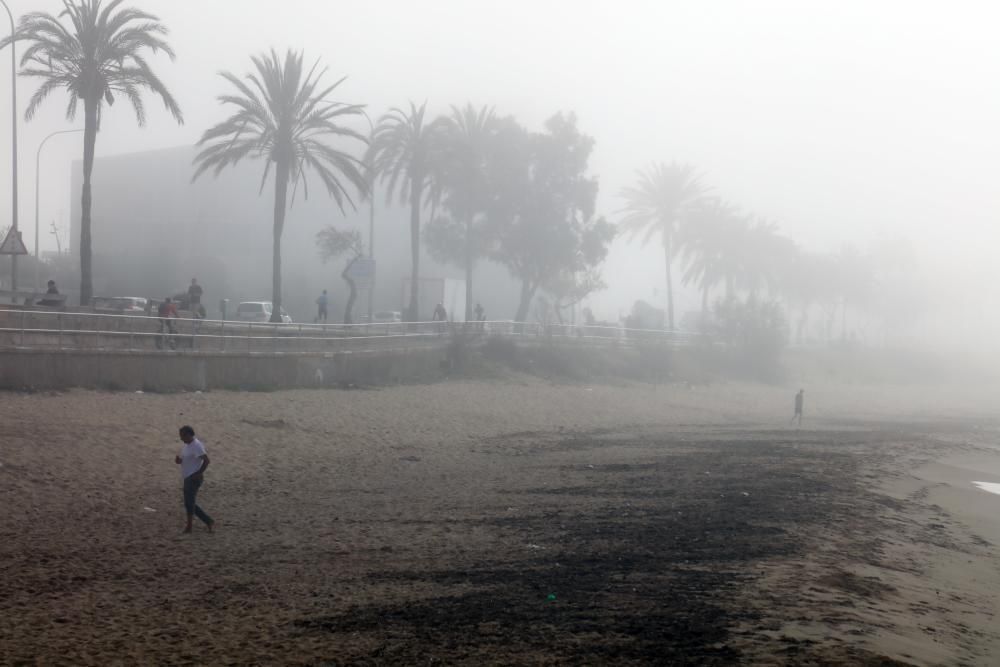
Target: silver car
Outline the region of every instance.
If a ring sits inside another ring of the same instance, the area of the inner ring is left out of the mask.
[[[273,304],[269,301],[249,301],[247,302],[242,302],[238,305],[236,313],[236,319],[240,321],[257,322],[270,322],[273,311]],[[282,307],[280,311],[282,323],[291,323],[292,319]]]

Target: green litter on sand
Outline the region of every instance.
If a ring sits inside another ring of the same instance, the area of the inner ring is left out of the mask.
[[[556,594],[552,593],[551,593],[547,596],[547,600],[550,602],[555,602],[556,600]]]

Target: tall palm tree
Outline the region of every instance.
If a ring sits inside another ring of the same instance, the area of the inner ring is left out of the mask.
[[[677,242],[686,264],[682,279],[684,284],[695,283],[702,291],[702,309],[707,311],[708,291],[720,282],[724,283],[726,301],[733,299],[737,289],[744,289],[753,297],[765,286],[773,296],[780,284],[797,251],[793,242],[780,234],[776,224],[743,213],[718,198],[706,198],[692,208],[679,230]]]
[[[675,238],[679,224],[692,206],[710,189],[700,182],[702,177],[693,166],[674,162],[669,165],[658,163],[638,172],[638,180],[635,186],[623,189],[622,195],[626,202],[621,225],[624,231],[632,236],[643,235],[642,244],[648,243],[656,234],[660,234],[664,254],[668,307],[668,320],[670,329],[674,329],[674,311],[671,263],[676,250]]]
[[[74,120],[80,100],[84,108],[84,150],[80,239],[81,305],[89,305],[92,295],[92,240],[91,219],[92,199],[91,182],[97,133],[100,129],[103,105],[113,105],[117,97],[125,97],[133,107],[140,127],[146,124],[146,113],[142,92],[149,91],[160,97],[166,108],[180,124],[183,120],[182,112],[171,94],[149,65],[147,52],[154,54],[163,51],[173,60],[174,52],[163,38],[169,32],[154,15],[132,8],[119,8],[124,0],[112,0],[105,5],[102,0],[63,0],[64,9],[56,16],[43,12],[31,12],[22,16],[13,39],[29,43],[21,58],[21,76],[40,78],[41,84],[31,98],[25,113],[27,121],[32,118],[40,105],[55,89],[64,88],[70,95],[66,113],[67,119]],[[0,48],[9,43],[12,37],[0,42]]]
[[[347,152],[332,147],[324,142],[328,138],[347,138],[367,143],[365,136],[339,123],[345,118],[362,114],[362,106],[329,101],[327,97],[344,79],[322,88],[321,81],[326,69],[317,71],[318,61],[307,72],[303,66],[303,54],[289,50],[283,59],[272,49],[269,53],[251,57],[255,70],[241,79],[229,72],[220,73],[237,91],[219,96],[218,100],[226,107],[235,107],[235,114],[205,132],[198,143],[204,149],[194,158],[197,166],[193,181],[210,168],[217,175],[228,166],[234,166],[247,157],[266,160],[260,188],[262,193],[273,166],[275,177],[272,271],[272,322],[281,322],[281,240],[288,203],[288,185],[294,184],[293,199],[300,183],[308,197],[307,170],[317,175],[342,211],[345,203],[354,205],[343,180],[363,194],[368,194],[362,161]]]
[[[776,223],[759,218],[749,220],[745,231],[745,241],[739,245],[742,258],[741,264],[743,272],[739,279],[744,287],[752,296],[756,295],[764,287],[772,297],[777,296],[783,289],[782,282],[798,250],[794,242],[789,238],[781,234]]]
[[[725,282],[727,300],[732,297],[734,282],[734,266],[733,247],[742,241],[741,229],[743,219],[736,207],[717,197],[705,198],[692,208],[678,229],[675,244],[683,259],[685,265],[682,280],[683,285],[694,284],[702,291],[702,320],[707,322],[708,304],[710,290],[721,282]]]
[[[367,161],[376,176],[387,183],[387,200],[391,201],[398,191],[400,204],[408,203],[410,208],[411,265],[410,301],[407,311],[407,320],[416,321],[419,316],[420,213],[423,207],[440,190],[433,186],[436,170],[441,161],[438,156],[441,125],[433,122],[426,122],[426,102],[419,107],[411,101],[409,112],[394,107],[380,118],[374,130],[368,152]]]
[[[476,223],[489,206],[489,184],[488,167],[498,127],[497,118],[492,107],[477,108],[468,103],[464,108],[452,107],[450,115],[441,119],[443,145],[440,183],[436,187],[443,193],[445,206],[458,224],[461,237],[461,255],[451,259],[460,259],[464,267],[466,286],[466,320],[473,314],[473,271],[476,260],[485,250],[484,246],[487,241],[481,225]]]

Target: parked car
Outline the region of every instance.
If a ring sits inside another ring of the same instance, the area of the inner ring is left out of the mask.
[[[269,301],[242,302],[238,305],[236,313],[236,319],[240,321],[257,322],[266,322],[270,321],[273,311],[273,304]],[[292,319],[285,310],[281,308],[281,318],[283,323],[291,323]]]
[[[131,315],[144,314],[147,309],[148,299],[141,297],[93,297],[92,302],[92,307],[96,310],[109,310]]]
[[[401,311],[378,311],[373,314],[372,322],[377,323],[387,323],[402,322]]]

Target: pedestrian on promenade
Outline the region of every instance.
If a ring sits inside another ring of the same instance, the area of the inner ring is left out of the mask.
[[[158,315],[161,320],[160,325],[160,334],[167,332],[171,334],[175,334],[176,330],[174,326],[173,320],[178,318],[178,314],[176,305],[170,297],[166,297],[160,305],[158,309]]]
[[[321,295],[316,300],[318,311],[315,321],[317,323],[321,320],[326,324],[328,317],[328,299],[327,290],[324,289]]]

